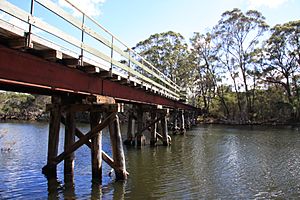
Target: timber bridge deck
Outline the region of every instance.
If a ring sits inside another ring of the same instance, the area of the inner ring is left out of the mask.
[[[49,178],[56,177],[56,168],[59,163],[64,160],[65,181],[73,179],[74,167],[74,151],[84,144],[91,148],[93,181],[101,181],[102,175],[102,159],[110,165],[115,171],[117,179],[126,179],[127,175],[118,118],[117,114],[124,103],[133,105],[129,115],[128,130],[126,145],[143,145],[145,141],[142,131],[151,130],[150,144],[154,146],[159,138],[165,146],[170,144],[167,125],[168,119],[172,118],[174,133],[178,130],[184,131],[187,125],[194,122],[197,115],[198,109],[185,103],[180,87],[111,33],[100,25],[97,21],[90,17],[76,6],[65,0],[69,7],[77,12],[80,17],[76,17],[49,0],[28,0],[29,10],[5,0],[0,0],[0,89],[4,90],[42,94],[52,96],[52,104],[47,106],[50,116],[48,154],[47,164],[43,169],[43,173]],[[74,120],[75,112],[90,112],[91,130],[85,135],[76,128]],[[101,130],[107,126],[109,127],[113,155],[111,159],[101,148]],[[65,151],[58,155],[59,130],[61,123],[65,125]],[[148,124],[144,125],[143,119],[146,112],[152,118]],[[161,125],[161,135],[157,131],[157,124]],[[80,139],[75,141],[75,135]],[[137,129],[134,125],[137,120]]]

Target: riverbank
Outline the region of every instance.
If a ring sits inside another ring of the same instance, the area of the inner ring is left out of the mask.
[[[220,118],[206,117],[200,117],[197,121],[201,124],[210,124],[229,125],[234,125],[241,126],[245,125],[245,126],[249,125],[253,125],[272,126],[291,126],[300,127],[300,122],[296,122],[287,120],[285,121],[278,119],[270,119],[263,121],[251,121],[243,122],[235,120],[224,119]]]

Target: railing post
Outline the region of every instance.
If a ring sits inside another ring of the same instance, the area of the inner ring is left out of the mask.
[[[112,76],[113,66],[113,62],[114,48],[114,38],[112,35],[111,42],[111,51],[110,64],[111,64],[110,69],[110,76]]]
[[[83,66],[83,55],[84,51],[82,46],[84,42],[84,27],[85,19],[85,15],[86,14],[82,13],[82,23],[81,38],[81,53],[79,59],[79,66]]]
[[[29,28],[27,33],[25,33],[25,48],[33,48],[33,44],[31,39],[32,29],[32,25],[30,21],[29,22]],[[30,11],[31,17],[33,17],[34,11],[34,4],[35,0],[31,0],[31,4]],[[28,20],[30,20],[29,18]]]

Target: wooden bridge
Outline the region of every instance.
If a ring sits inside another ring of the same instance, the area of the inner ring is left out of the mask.
[[[163,145],[170,145],[170,138],[168,134],[168,122],[172,121],[173,133],[184,132],[197,117],[198,109],[185,103],[184,95],[181,95],[181,88],[120,40],[103,27],[96,21],[70,2],[65,0],[69,7],[78,13],[76,17],[49,0],[27,0],[29,10],[4,0],[0,0],[0,89],[5,90],[40,94],[52,96],[52,103],[46,107],[50,112],[48,154],[47,163],[43,169],[43,173],[49,178],[56,177],[56,168],[59,163],[64,160],[64,168],[65,180],[73,180],[74,170],[74,153],[80,146],[85,145],[90,146],[92,158],[92,180],[101,182],[102,176],[102,159],[110,165],[115,171],[117,179],[126,179],[127,174],[118,117],[118,112],[122,111],[124,104],[130,104],[127,138],[123,144],[130,145],[145,145],[145,138],[142,133],[147,129],[151,132],[150,145],[155,146],[160,139]],[[75,112],[90,112],[90,118],[91,130],[85,134],[75,127]],[[109,157],[101,148],[101,132],[105,127],[109,127],[113,158]],[[64,152],[58,155],[59,132],[61,123],[65,125],[65,135]],[[159,134],[157,127],[158,123],[161,127]],[[146,124],[145,115],[149,118]],[[76,135],[79,140],[74,140]]]

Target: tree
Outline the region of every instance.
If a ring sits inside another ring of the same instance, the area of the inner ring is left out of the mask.
[[[208,114],[209,112],[211,103],[216,94],[217,88],[217,83],[216,60],[217,48],[213,46],[212,41],[212,36],[210,33],[202,34],[195,32],[193,36],[190,40],[192,46],[191,51],[196,69],[197,73],[195,83],[196,91],[197,89],[197,94],[201,97],[203,105],[202,106]]]
[[[191,68],[189,62],[189,54],[188,47],[185,41],[183,36],[181,34],[170,31],[169,32],[159,33],[152,35],[147,39],[138,43],[133,49],[162,72],[165,75],[177,84],[184,87],[188,85],[186,82],[190,80],[190,76]]]
[[[253,10],[249,10],[244,14],[238,9],[234,9],[231,11],[227,11],[222,14],[222,18],[214,28],[214,32],[216,43],[216,45],[220,47],[220,50],[218,55],[219,61],[227,70],[232,82],[237,97],[237,101],[240,113],[242,119],[247,120],[251,117],[253,102],[249,90],[248,80],[253,70],[250,62],[252,53],[258,46],[261,37],[268,28],[264,18],[260,12]],[[245,108],[242,106],[243,98],[241,92],[245,92]],[[246,117],[241,113],[246,112]],[[240,77],[241,82],[238,81]]]
[[[287,97],[287,101],[293,108],[293,116],[299,119],[299,110],[300,104],[299,97],[300,99],[299,92],[300,76],[299,78],[300,69],[300,20],[296,21],[292,21],[281,25],[274,26],[271,30],[271,34],[270,38],[266,42],[266,46],[265,50],[266,58],[265,64],[263,69],[266,82],[276,84],[281,86],[284,90]]]

